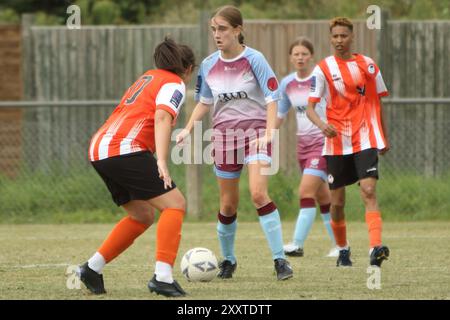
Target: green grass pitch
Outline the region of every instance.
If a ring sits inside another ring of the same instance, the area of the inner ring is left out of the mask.
[[[238,224],[236,243],[238,268],[233,279],[224,281],[216,279],[208,283],[190,283],[181,274],[179,264],[182,254],[192,247],[202,246],[213,250],[219,258],[219,250],[214,223],[184,223],[181,245],[173,274],[189,295],[185,299],[249,299],[450,299],[450,252],[448,245],[450,241],[450,222],[385,222],[383,233],[384,242],[391,248],[391,257],[381,268],[381,289],[371,289],[367,288],[368,244],[366,224],[359,222],[348,222],[348,233],[354,266],[350,268],[335,268],[335,258],[325,258],[329,248],[329,241],[321,221],[317,219],[305,246],[305,256],[301,258],[289,258],[294,270],[294,278],[287,281],[280,282],[276,280],[268,246],[258,222],[242,222]],[[136,241],[134,245],[104,269],[105,284],[108,294],[101,296],[93,296],[82,286],[82,290],[66,288],[71,275],[66,275],[68,266],[84,262],[95,251],[112,228],[112,224],[63,224],[59,225],[0,225],[0,238],[2,246],[0,254],[0,299],[166,299],[150,293],[146,286],[154,269],[155,225]],[[294,225],[292,221],[283,224],[283,235],[286,242],[290,239]]]

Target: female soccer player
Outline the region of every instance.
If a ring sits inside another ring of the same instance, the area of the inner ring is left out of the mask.
[[[327,256],[337,257],[338,253],[330,223],[330,193],[327,182],[326,161],[321,155],[324,141],[324,135],[306,116],[306,109],[310,88],[316,80],[312,74],[314,66],[313,60],[314,50],[313,44],[307,38],[299,38],[292,43],[289,50],[290,60],[296,71],[282,79],[280,86],[281,98],[278,104],[277,128],[281,125],[291,106],[295,108],[297,121],[297,156],[300,168],[303,174],[299,187],[300,209],[293,237],[293,242],[284,246],[285,254],[291,256],[304,256],[304,244],[316,216],[316,202],[319,204],[323,221],[332,242],[332,248]],[[315,108],[323,119],[326,103],[323,98]]]
[[[214,169],[220,189],[220,207],[217,228],[221,249],[224,259],[220,264],[219,278],[231,278],[237,264],[234,249],[234,243],[237,224],[236,220],[239,197],[239,185],[240,173],[245,163],[248,167],[251,198],[257,210],[259,220],[270,247],[278,280],[288,279],[294,274],[284,255],[280,217],[277,208],[268,195],[268,177],[262,174],[262,170],[267,169],[271,161],[270,145],[273,135],[277,111],[278,83],[273,71],[261,53],[245,45],[242,33],[243,22],[241,12],[235,6],[225,6],[218,9],[211,18],[211,29],[218,50],[203,61],[199,70],[196,94],[197,104],[185,128],[177,137],[178,143],[182,142],[189,134],[195,122],[200,120],[213,106]]]
[[[331,43],[334,48],[334,55],[324,59],[315,67],[314,72],[316,82],[310,93],[307,109],[307,116],[326,136],[323,154],[327,160],[328,179],[331,195],[331,204],[332,226],[336,241],[340,251],[336,266],[351,266],[352,262],[350,258],[351,254],[347,241],[344,207],[345,203],[345,187],[358,181],[361,197],[365,206],[365,215],[369,236],[369,265],[380,267],[383,261],[387,259],[390,253],[388,247],[383,245],[381,240],[382,226],[382,221],[376,195],[376,187],[378,176],[378,154],[385,154],[390,149],[383,114],[383,110],[380,97],[387,96],[388,92],[379,69],[371,58],[351,51],[352,43],[354,38],[353,25],[347,18],[338,17],[331,20],[329,27]],[[327,101],[325,122],[321,119],[315,110],[316,105],[324,96]]]
[[[98,250],[87,262],[80,267],[79,275],[81,280],[92,293],[99,294],[106,293],[104,286],[102,273],[103,267],[128,248],[154,221],[154,207],[161,212],[157,228],[156,259],[155,274],[148,284],[149,291],[171,297],[184,296],[185,292],[172,277],[172,268],[177,255],[181,234],[181,230],[185,209],[185,200],[182,194],[172,181],[168,168],[167,160],[172,126],[185,99],[185,82],[189,81],[195,65],[194,54],[189,47],[177,44],[172,40],[167,38],[155,48],[154,59],[157,69],[147,71],[126,91],[119,104],[105,123],[92,138],[89,150],[89,158],[94,168],[104,181],[110,192],[115,203],[124,208],[128,215],[117,224]]]

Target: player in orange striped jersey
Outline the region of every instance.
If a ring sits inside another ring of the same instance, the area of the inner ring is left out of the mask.
[[[89,149],[89,158],[92,164],[107,186],[115,203],[124,208],[128,215],[117,224],[98,250],[80,269],[79,274],[80,278],[90,291],[96,294],[106,293],[104,286],[102,272],[105,265],[110,262],[130,246],[154,221],[154,207],[161,212],[157,228],[156,259],[155,274],[148,284],[151,292],[173,297],[186,295],[184,291],[172,277],[172,269],[178,250],[181,234],[181,228],[185,211],[185,199],[170,177],[167,161],[172,126],[185,99],[185,82],[189,81],[195,65],[194,54],[189,47],[177,44],[172,40],[167,38],[156,47],[154,55],[155,64],[158,69],[147,71],[127,90],[120,102],[109,118],[93,137]],[[154,153],[158,156],[155,160]]]
[[[370,243],[370,264],[378,266],[389,256],[389,249],[382,245],[381,238],[382,220],[376,197],[376,184],[378,177],[378,153],[383,154],[389,150],[380,97],[389,95],[378,67],[370,57],[350,52],[354,36],[352,23],[346,18],[335,18],[330,22],[331,43],[335,50],[335,54],[322,60],[314,70],[316,82],[312,84],[307,111],[307,115],[313,123],[317,125],[326,136],[323,154],[327,160],[328,174],[328,180],[331,192],[331,204],[332,226],[336,242],[340,250],[337,265],[351,266],[350,253],[346,237],[346,229],[344,209],[345,203],[345,186],[359,181],[361,194],[365,207]],[[320,119],[314,108],[323,96],[327,100],[326,115],[326,122]]]

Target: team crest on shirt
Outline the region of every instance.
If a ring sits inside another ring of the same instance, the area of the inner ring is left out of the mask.
[[[176,107],[174,108],[178,108],[183,97],[183,95],[180,91],[176,89],[172,96],[171,100],[170,98],[170,103],[171,103]]]
[[[319,160],[318,158],[313,158],[311,161],[311,168],[316,169],[318,168]]]
[[[375,72],[375,66],[372,64],[371,63],[368,67],[368,71],[370,74],[374,74]]]
[[[270,91],[274,91],[277,90],[278,86],[278,82],[276,78],[275,77],[271,77],[267,82],[267,86]]]

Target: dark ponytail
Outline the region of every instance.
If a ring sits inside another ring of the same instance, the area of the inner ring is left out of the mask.
[[[243,32],[241,32],[238,37],[238,40],[240,44],[244,44],[244,37],[242,33]]]
[[[176,74],[181,77],[186,71],[189,67],[195,65],[195,58],[193,52],[191,48],[185,45],[178,45],[175,41],[168,37],[165,37],[164,41],[159,44],[155,49],[154,56],[155,66],[159,69],[167,70]]]

